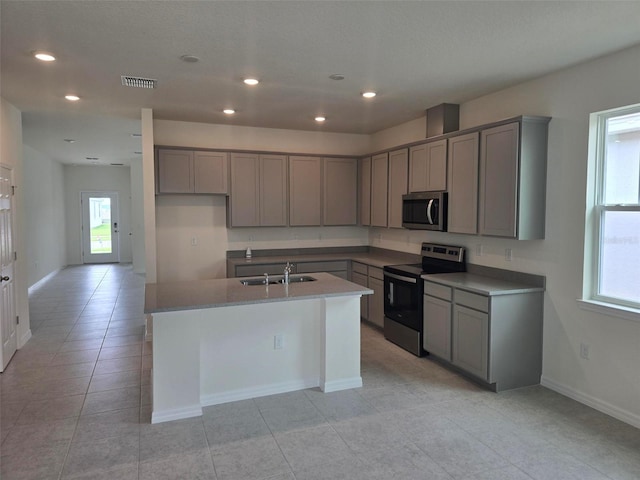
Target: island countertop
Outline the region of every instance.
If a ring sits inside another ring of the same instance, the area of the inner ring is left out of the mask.
[[[295,282],[288,285],[279,284],[263,285],[243,285],[240,280],[248,280],[243,278],[216,279],[148,284],[145,288],[145,302],[144,313],[158,313],[171,311],[190,310],[252,304],[355,295],[366,295],[374,293],[369,289],[327,273],[312,273],[304,275],[313,277],[317,281],[303,282]]]

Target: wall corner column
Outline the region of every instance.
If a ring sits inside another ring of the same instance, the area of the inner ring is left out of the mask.
[[[155,188],[154,148],[153,117],[152,109],[143,108],[141,111],[142,141],[142,153],[143,201],[145,260],[146,283],[155,283],[157,279],[156,238]]]

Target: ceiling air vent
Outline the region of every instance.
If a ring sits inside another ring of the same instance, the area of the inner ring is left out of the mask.
[[[157,84],[157,80],[153,79],[149,79],[140,77],[126,76],[121,76],[122,85],[124,86],[140,88],[152,88],[150,89],[156,88]]]

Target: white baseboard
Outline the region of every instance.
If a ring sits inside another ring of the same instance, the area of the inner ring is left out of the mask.
[[[153,424],[182,419],[200,416],[202,416],[202,409],[200,405],[195,405],[187,407],[158,411],[152,411],[151,422]]]
[[[30,295],[33,293],[42,286],[49,280],[54,276],[60,272],[65,267],[63,266],[51,272],[38,281],[28,288],[28,294]]]
[[[326,393],[343,390],[354,388],[359,388],[363,386],[362,378],[359,376],[350,378],[326,382],[320,385],[321,390]]]
[[[19,340],[17,348],[19,349],[26,345],[26,344],[32,336],[32,333],[30,329],[22,335]]]
[[[599,411],[631,425],[640,429],[640,416],[615,406],[607,402],[562,384],[543,376],[541,379],[541,385],[593,408]]]
[[[317,378],[310,378],[293,381],[267,385],[256,387],[235,390],[221,393],[201,395],[200,400],[202,406],[208,406],[221,404],[239,400],[243,400],[305,389],[319,386],[319,379]]]

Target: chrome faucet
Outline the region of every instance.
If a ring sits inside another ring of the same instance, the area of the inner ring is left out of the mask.
[[[294,266],[288,260],[284,270],[284,274],[283,283],[287,285],[289,284],[289,276]]]

